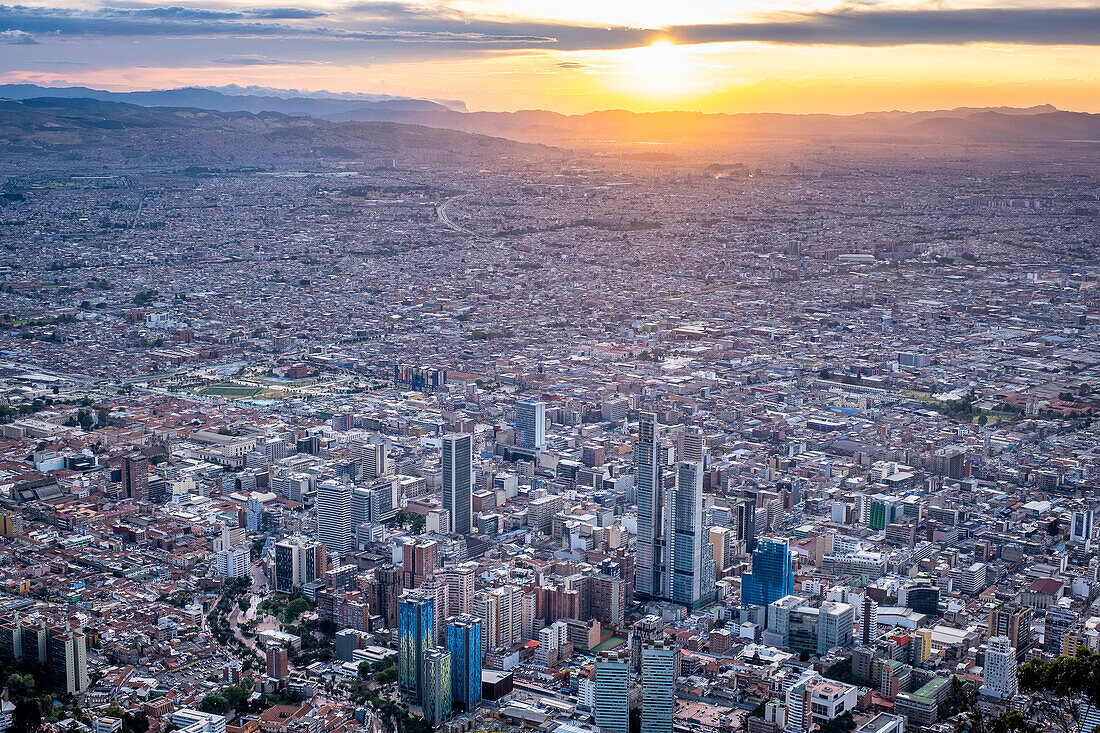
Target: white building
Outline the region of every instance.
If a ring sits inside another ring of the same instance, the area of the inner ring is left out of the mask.
[[[1018,692],[1017,673],[1017,650],[1012,646],[1007,636],[997,636],[989,639],[986,652],[983,684],[980,689],[982,695],[999,698],[1011,698]]]

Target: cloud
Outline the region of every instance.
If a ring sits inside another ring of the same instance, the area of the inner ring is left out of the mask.
[[[792,45],[889,46],[923,44],[1013,43],[1017,44],[1100,45],[1100,7],[929,9],[869,9],[846,7],[835,11],[773,14],[748,22],[672,26],[667,28],[598,27],[563,23],[488,19],[464,14],[443,6],[412,6],[399,1],[361,2],[327,14],[310,8],[285,7],[227,10],[178,6],[128,6],[93,9],[0,5],[0,31],[19,39],[53,32],[68,36],[310,39],[395,44],[431,44],[437,48],[611,50],[641,46],[663,37],[688,44],[748,41]],[[325,26],[309,22],[324,16]]]
[[[561,62],[556,64],[558,68],[570,70],[579,70],[589,68],[586,64],[575,62]]]
[[[20,45],[36,45],[38,42],[33,35],[21,30],[2,30],[0,33],[0,43]]]
[[[667,29],[671,37],[680,43],[700,43],[750,41],[805,45],[893,46],[897,45],[995,43],[1050,45],[1100,45],[1100,8],[1073,7],[1069,8],[995,8],[908,10],[847,10],[828,12],[785,14],[758,22],[680,26]]]
[[[213,63],[226,65],[241,66],[282,65],[316,65],[320,63],[316,61],[288,60],[284,60],[270,57],[260,54],[238,54],[222,58],[214,59]]]

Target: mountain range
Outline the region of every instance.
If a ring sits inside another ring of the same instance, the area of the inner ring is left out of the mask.
[[[391,165],[485,163],[505,157],[557,154],[554,149],[483,135],[390,122],[334,122],[306,116],[292,116],[276,112],[227,112],[189,108],[153,107],[83,98],[36,98],[20,100],[0,99],[0,174],[18,174],[26,171],[120,169],[188,167],[284,169],[294,166],[313,171],[320,164],[332,167],[346,161]]]
[[[0,98],[21,100],[34,98],[91,99],[126,103],[149,107],[188,107],[226,112],[239,111],[258,113],[263,112],[277,112],[294,116],[307,116],[326,118],[344,113],[374,110],[401,112],[419,112],[465,110],[464,103],[452,101],[444,103],[429,100],[383,95],[335,95],[324,93],[305,95],[295,91],[232,86],[217,88],[189,87],[165,90],[115,92],[78,86],[66,87],[46,87],[33,84],[0,84]]]
[[[219,135],[285,135],[292,129],[300,138],[309,130],[317,147],[395,155],[405,144],[397,140],[404,136],[413,147],[434,135],[422,128],[434,128],[436,142],[446,139],[452,146],[467,147],[474,138],[455,137],[454,132],[559,147],[588,147],[640,142],[697,147],[720,147],[730,144],[776,140],[950,144],[967,143],[1067,143],[1100,141],[1100,115],[1062,111],[1048,105],[1025,108],[970,108],[917,112],[891,111],[851,115],[752,113],[725,114],[676,111],[645,113],[609,109],[575,116],[542,110],[507,112],[466,112],[463,103],[373,95],[307,94],[293,91],[235,87],[193,88],[137,92],[112,92],[81,87],[43,87],[31,84],[0,85],[0,99],[18,100],[3,103],[6,119],[0,119],[0,144],[7,143],[9,152],[32,140],[61,139],[61,130],[81,144],[110,131],[143,130],[163,136],[173,129],[187,137],[197,129],[217,130]],[[33,134],[10,122],[31,113],[54,116]],[[390,142],[381,147],[347,137],[366,130]],[[196,152],[207,149],[213,141],[196,140]],[[247,143],[267,150],[260,137]]]

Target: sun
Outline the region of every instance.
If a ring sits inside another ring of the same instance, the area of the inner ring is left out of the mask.
[[[689,97],[706,91],[709,87],[706,64],[686,47],[678,45],[667,39],[660,39],[649,45],[620,52],[618,72],[614,74],[616,85],[623,91],[636,96],[663,99],[671,99]]]

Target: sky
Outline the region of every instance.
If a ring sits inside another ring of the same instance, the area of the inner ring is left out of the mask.
[[[470,110],[548,109],[568,113],[617,108],[644,111],[675,109],[714,112],[815,112],[845,114],[879,110],[1053,104],[1063,109],[1100,113],[1100,0],[794,0],[783,2],[764,0],[331,0],[254,0],[250,3],[177,0],[160,4],[129,0],[27,0],[17,5],[0,4],[0,81],[85,86],[119,91],[229,85],[462,100]]]

